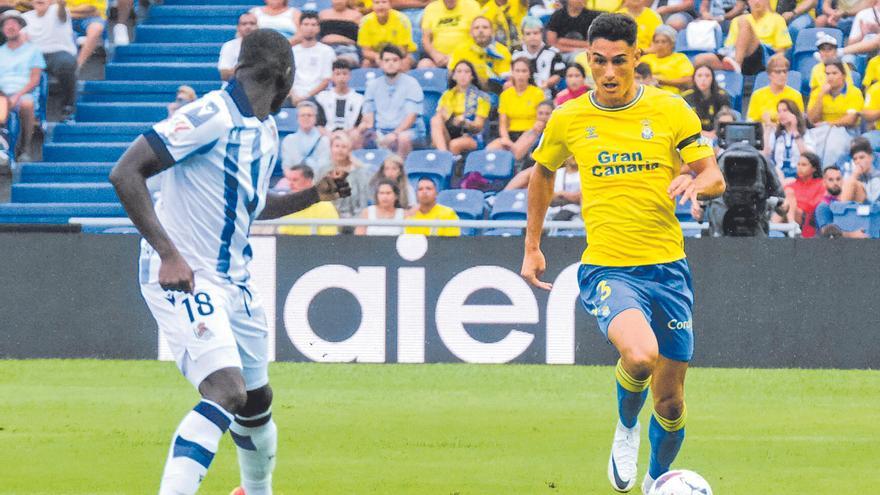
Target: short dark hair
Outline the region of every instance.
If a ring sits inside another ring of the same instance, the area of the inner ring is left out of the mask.
[[[823,170],[823,176],[824,174],[824,173],[830,170],[837,170],[835,171],[841,172],[841,170],[837,165],[833,164],[831,165],[825,166]]]
[[[612,42],[617,41],[625,41],[627,45],[632,46],[636,43],[638,27],[635,21],[627,15],[615,13],[603,13],[592,22],[588,31],[588,41],[591,43],[598,39],[605,39]]]
[[[850,157],[852,157],[859,152],[863,152],[869,155],[873,155],[873,149],[869,140],[866,138],[860,136],[853,139],[851,143],[850,150]]]
[[[399,58],[403,59],[404,55],[403,51],[397,46],[389,43],[382,46],[379,54],[381,59],[382,55],[386,53],[390,53],[395,55]]]
[[[309,180],[314,180],[314,172],[312,168],[307,165],[303,164],[298,164],[289,168],[290,171],[300,171],[303,175],[303,177]]]
[[[643,62],[638,64],[635,68],[635,72],[644,79],[652,78],[653,74],[650,65],[647,63]]]
[[[432,178],[428,176],[423,176],[418,179],[417,184],[417,185],[424,181],[426,181],[430,182],[433,186],[436,191],[438,189],[438,185],[436,181]]]
[[[332,64],[332,70],[341,69],[352,70],[352,65],[347,59],[343,58],[339,58],[334,60]]]
[[[300,17],[300,23],[305,20],[308,19],[314,19],[316,22],[320,22],[318,12],[310,10],[302,12],[302,13]]]

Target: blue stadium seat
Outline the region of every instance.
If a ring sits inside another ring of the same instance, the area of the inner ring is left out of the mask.
[[[88,142],[111,143],[130,143],[141,134],[150,129],[151,123],[86,123],[79,122],[58,124],[51,128],[50,140],[54,143],[79,143]]]
[[[499,228],[495,229],[488,229],[484,231],[482,235],[486,236],[509,237],[515,237],[523,235],[523,229],[507,228]]]
[[[527,191],[523,189],[515,190],[504,190],[495,195],[494,202],[489,218],[493,220],[525,220],[527,211]]]
[[[17,183],[12,186],[11,195],[11,202],[16,203],[113,203],[119,201],[113,187],[108,183]]]
[[[160,81],[161,80],[171,81],[192,80],[217,81],[220,77],[216,62],[208,63],[114,63],[106,64],[105,74],[106,80],[126,80],[139,79]]]
[[[585,231],[582,229],[566,229],[562,230],[552,230],[547,234],[551,237],[581,238],[585,237]]]
[[[117,161],[127,148],[129,144],[123,143],[103,143],[87,142],[85,143],[46,143],[43,147],[43,160],[47,162],[113,162]]]
[[[105,103],[122,102],[131,103],[135,102],[152,103],[169,103],[175,99],[177,89],[179,85],[184,84],[191,86],[199,96],[214,90],[220,89],[222,81],[218,80],[214,81],[177,81],[173,82],[165,81],[85,81],[79,94],[79,103]]]
[[[415,189],[418,180],[425,176],[434,180],[440,190],[449,188],[450,180],[453,172],[454,162],[453,156],[450,152],[432,149],[427,150],[415,150],[408,155],[405,161],[405,168],[407,172],[408,179],[412,184]]]
[[[830,208],[834,219],[833,221],[842,231],[851,232],[858,230],[862,230],[874,237],[880,236],[880,203],[875,203],[872,205],[866,205],[853,202],[832,202]]]
[[[686,222],[693,221],[693,218],[691,214],[691,203],[692,202],[688,201],[684,204],[679,204],[680,200],[680,196],[675,199],[675,214],[677,219],[681,222]]]
[[[844,39],[843,32],[835,28],[824,27],[820,28],[810,28],[804,29],[799,32],[793,48],[791,59],[793,67],[800,71],[801,67],[801,61],[806,58],[814,58],[813,54],[817,51],[816,42],[819,32],[834,37],[837,41],[840,47],[844,46]],[[805,77],[809,77],[809,73],[802,73]]]
[[[322,10],[331,8],[331,0],[293,0],[290,4],[291,8],[292,7],[298,8],[301,12],[310,11],[319,12]]]
[[[478,150],[470,153],[467,156],[463,173],[465,175],[471,172],[478,172],[484,177],[489,180],[498,179],[509,179],[513,177],[514,171],[514,157],[511,152],[504,150]]]
[[[675,51],[685,54],[689,59],[693,60],[698,55],[702,53],[711,53],[713,52],[722,46],[722,34],[720,29],[716,29],[715,36],[715,45],[714,50],[707,51],[705,50],[691,48],[687,41],[686,30],[679,31],[676,38],[675,47]]]
[[[866,138],[870,141],[872,147],[875,153],[880,153],[880,130],[872,130],[865,133],[861,135]]]
[[[352,152],[354,158],[368,167],[371,172],[377,171],[387,156],[391,154],[391,152],[383,148],[379,148],[377,149],[359,149]]]
[[[164,5],[169,5],[181,6],[185,5],[198,6],[216,6],[219,2],[216,0],[166,0],[161,3]],[[261,0],[230,0],[230,4],[234,2],[235,5],[239,5],[252,7],[257,6],[263,6],[266,4]]]
[[[741,109],[742,103],[743,90],[744,80],[741,74],[731,71],[723,71],[717,70],[715,73],[715,77],[719,87],[725,90],[730,96],[733,107],[737,109]]]
[[[223,26],[195,25],[185,25],[163,26],[141,24],[136,29],[135,39],[140,43],[223,43],[235,37],[235,24]]]
[[[50,163],[42,162],[30,162],[21,165],[19,183],[90,183],[106,182],[114,163],[80,163],[54,162]]]
[[[485,204],[483,192],[472,189],[449,189],[439,192],[436,202],[454,209],[461,219],[474,220],[480,220],[484,218],[484,214]]]
[[[800,92],[802,87],[802,80],[804,77],[809,78],[809,74],[804,76],[799,72],[791,70],[788,73],[786,85]],[[754,91],[769,85],[769,77],[767,71],[763,71],[756,75],[753,90]]]
[[[432,118],[436,111],[437,106],[442,95],[442,93],[431,91],[424,91],[423,109],[423,113],[422,115],[427,135],[430,137],[430,119]]]
[[[81,122],[157,122],[167,117],[167,104],[159,103],[142,103],[136,104],[114,103],[78,103],[76,113],[76,121]]]
[[[194,44],[172,43],[159,43],[147,44],[135,43],[116,47],[113,57],[113,63],[217,63],[221,47],[221,43],[204,43]]]
[[[0,204],[0,223],[35,223],[66,224],[71,217],[93,217],[110,218],[125,217],[126,213],[120,203],[96,203],[92,204],[70,203],[24,204],[8,203]]]
[[[298,129],[297,111],[296,108],[288,107],[284,107],[274,116],[279,133],[286,134],[295,133]]]
[[[408,73],[418,80],[424,92],[434,92],[442,94],[447,89],[448,81],[448,71],[444,68],[430,68],[426,69],[413,69]]]
[[[232,5],[228,6],[214,5],[192,6],[158,5],[154,5],[149,10],[149,15],[142,23],[149,25],[236,25],[239,16],[250,9],[250,5]]]
[[[368,82],[376,78],[384,76],[381,69],[373,68],[357,68],[352,71],[349,86],[357,92],[362,94],[365,92]]]

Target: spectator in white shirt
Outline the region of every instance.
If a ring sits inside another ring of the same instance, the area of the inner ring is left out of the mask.
[[[218,64],[218,68],[222,80],[227,81],[232,78],[238,61],[242,39],[249,34],[257,29],[257,18],[253,13],[248,12],[241,15],[238,20],[235,38],[224,43],[221,48]]]
[[[48,74],[57,79],[61,98],[63,117],[68,117],[73,113],[74,109],[76,86],[77,50],[73,40],[73,31],[70,16],[65,6],[64,0],[54,4],[49,0],[33,0],[32,5],[34,9],[21,15],[28,24],[22,31],[28,35],[29,40],[39,48],[44,57]]]
[[[326,120],[325,129],[330,132],[338,130],[345,131],[351,137],[355,149],[360,148],[362,139],[361,134],[356,127],[360,118],[364,97],[349,87],[349,83],[351,76],[351,64],[345,59],[341,58],[333,62],[331,79],[332,87],[318,94],[315,98],[323,110]]]
[[[313,12],[304,12],[301,17],[298,36],[303,40],[292,48],[296,70],[290,98],[295,106],[302,101],[313,98],[319,93],[328,87],[332,73],[332,64],[336,57],[334,50],[330,47],[318,41],[318,35],[320,31],[318,15]]]

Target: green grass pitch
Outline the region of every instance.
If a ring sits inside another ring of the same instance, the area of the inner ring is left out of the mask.
[[[276,396],[274,414],[280,430],[278,464],[275,474],[275,494],[505,494],[612,494],[604,473],[616,414],[612,367],[428,365],[335,365],[276,363],[269,368]],[[699,369],[689,371],[687,393],[689,413],[686,442],[675,466],[696,470],[709,480],[718,495],[814,494],[833,495],[875,493],[880,483],[880,371]],[[44,360],[0,362],[0,494],[155,494],[169,443],[178,422],[198,398],[171,363],[139,361]],[[226,495],[238,482],[234,445],[226,435],[200,493]],[[646,428],[642,431],[640,478],[647,467],[648,445]]]

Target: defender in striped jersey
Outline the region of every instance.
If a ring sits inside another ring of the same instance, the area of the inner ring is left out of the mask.
[[[170,347],[181,372],[200,392],[202,399],[184,418],[173,437],[159,491],[160,495],[194,494],[205,476],[224,432],[228,429],[237,447],[243,490],[249,495],[270,494],[278,432],[271,417],[272,390],[268,382],[267,320],[258,296],[249,284],[248,264],[253,254],[247,238],[254,219],[276,218],[305,208],[321,200],[333,200],[351,193],[344,176],[328,176],[311,190],[283,195],[267,192],[278,148],[278,133],[273,116],[291,89],[294,67],[289,42],[275,31],[260,29],[244,38],[234,77],[224,89],[212,92],[182,108],[137,139],[120,159],[109,177],[130,218],[143,236],[140,264],[141,291]],[[153,205],[145,180],[161,172],[160,199]]]

